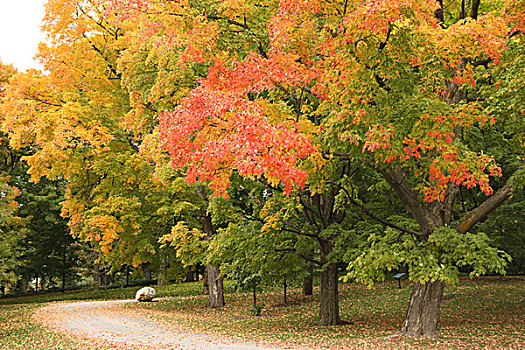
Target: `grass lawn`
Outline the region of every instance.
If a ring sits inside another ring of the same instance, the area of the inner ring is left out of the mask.
[[[134,308],[158,321],[179,325],[183,328],[241,339],[255,340],[261,342],[295,345],[302,348],[323,349],[351,349],[355,348],[376,349],[525,349],[525,277],[507,277],[503,279],[489,277],[473,280],[462,280],[459,285],[446,288],[441,311],[440,332],[444,338],[438,340],[422,339],[412,340],[384,339],[393,333],[402,322],[411,288],[398,289],[395,282],[378,284],[376,290],[369,290],[358,284],[343,284],[340,289],[341,318],[349,323],[335,327],[316,327],[319,300],[318,296],[304,297],[297,292],[292,292],[286,305],[282,304],[282,295],[278,292],[271,292],[260,295],[259,300],[264,306],[261,317],[250,316],[251,294],[227,293],[225,308],[212,310],[206,308],[206,296],[200,296],[201,284],[182,284],[158,288],[158,295],[173,297],[158,303],[125,304],[125,308]],[[46,329],[31,317],[32,311],[46,302],[60,299],[61,293],[47,295],[0,300],[0,349],[101,349],[100,345],[68,336]],[[104,291],[63,294],[61,300],[102,299]],[[131,298],[136,288],[107,291],[109,299]]]

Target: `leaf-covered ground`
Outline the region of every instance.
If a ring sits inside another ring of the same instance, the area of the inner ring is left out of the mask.
[[[288,305],[283,305],[280,293],[268,293],[260,298],[265,307],[260,317],[249,316],[251,294],[233,294],[226,297],[227,306],[222,309],[210,310],[205,307],[206,298],[200,296],[191,298],[166,300],[156,304],[126,305],[131,308],[139,308],[154,319],[188,328],[232,337],[252,339],[257,341],[283,343],[317,349],[349,349],[353,348],[378,349],[525,349],[525,278],[485,278],[474,280],[462,280],[459,285],[446,288],[442,308],[440,330],[443,338],[438,340],[425,339],[413,340],[404,340],[396,338],[385,339],[395,332],[402,322],[411,290],[407,283],[405,288],[397,289],[395,283],[380,283],[375,290],[369,290],[360,285],[348,284],[342,286],[340,302],[341,316],[348,324],[335,327],[321,327],[316,325],[319,301],[318,297],[304,297],[299,294],[292,294]]]
[[[165,294],[172,297],[157,303],[134,303],[122,304],[121,311],[139,313],[167,326],[240,340],[246,339],[278,346],[314,349],[519,349],[525,348],[525,278],[507,278],[502,279],[496,278],[486,278],[474,280],[462,280],[459,285],[446,288],[442,309],[440,329],[443,338],[438,340],[424,339],[413,340],[387,339],[401,325],[411,288],[397,289],[394,282],[379,284],[375,290],[368,290],[361,285],[348,284],[341,286],[341,316],[348,324],[335,327],[318,327],[316,323],[319,302],[318,297],[304,297],[297,293],[292,293],[287,304],[283,305],[280,292],[265,293],[258,298],[264,306],[262,315],[258,317],[250,316],[251,294],[230,293],[226,297],[227,305],[224,309],[211,310],[206,307],[206,297],[197,295],[200,285],[174,285],[164,289]],[[105,349],[112,348],[131,349],[135,347],[114,343],[103,343],[49,329],[33,316],[33,311],[44,304],[15,304],[10,300],[8,305],[0,305],[0,349]],[[84,293],[84,297],[72,299],[88,299],[91,293]],[[118,297],[122,294],[116,292],[110,296]],[[40,296],[41,303],[45,297]],[[7,300],[0,300],[2,304]]]

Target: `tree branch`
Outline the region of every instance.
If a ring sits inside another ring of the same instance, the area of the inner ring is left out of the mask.
[[[464,215],[460,223],[457,227],[457,231],[460,233],[465,233],[471,229],[475,224],[485,219],[488,214],[500,206],[504,201],[510,197],[513,187],[511,182],[512,176],[510,180],[492,196],[487,199],[477,207],[468,213]],[[513,176],[524,169],[525,162],[514,172]]]
[[[289,229],[286,230],[293,232],[294,232],[300,235],[302,235],[313,238],[318,238],[318,235],[313,234],[304,232],[300,227],[286,220],[281,220],[284,224],[292,228],[293,228],[293,230]]]
[[[373,213],[367,208],[354,200],[347,191],[344,187],[339,185],[340,188],[345,192],[348,199],[351,204],[356,206],[361,209],[364,213],[373,219],[386,226],[396,229],[400,231],[418,236],[425,236],[425,234],[421,232],[414,231],[409,229],[392,223],[384,219],[379,217]]]
[[[298,253],[299,256],[305,260],[320,266],[322,266],[322,264],[320,261],[316,260],[310,256],[306,254],[302,253]],[[297,252],[296,248],[294,247],[287,247],[285,248],[280,248],[274,250],[277,252]]]

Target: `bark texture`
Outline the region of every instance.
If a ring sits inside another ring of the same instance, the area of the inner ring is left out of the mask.
[[[399,332],[398,335],[406,337],[439,337],[437,330],[440,306],[442,299],[444,287],[444,283],[437,281],[424,284],[415,281],[404,323]]]
[[[318,232],[312,232],[307,235],[317,240],[320,250],[320,257],[319,261],[306,259],[322,267],[321,276],[320,294],[319,325],[337,325],[341,324],[338,299],[338,287],[337,264],[332,255],[334,251],[334,247],[335,235],[325,236],[321,237],[322,231],[326,230],[334,224],[339,224],[344,220],[345,211],[339,211],[335,209],[336,197],[340,190],[337,186],[329,192],[300,197],[304,217],[307,223],[313,227],[317,227]]]
[[[219,266],[207,265],[206,267],[209,292],[209,308],[217,308],[225,306],[224,297],[223,277],[220,274],[220,270]]]
[[[223,279],[221,275],[219,265],[207,265],[205,269],[204,284],[204,293],[206,293],[206,287],[209,295],[209,308],[215,308],[222,307],[225,305],[224,298],[224,294]],[[201,208],[200,213],[200,220],[203,232],[206,234],[205,240],[210,240],[212,236],[216,233],[210,216],[207,212],[205,208]],[[207,200],[206,192],[203,186],[197,186],[196,191],[204,200]]]
[[[341,324],[341,321],[339,313],[338,294],[338,286],[337,263],[330,263],[321,273],[321,287],[320,306],[319,325],[337,325]]]
[[[313,279],[311,275],[304,277],[303,283],[302,294],[305,296],[309,296],[313,295]]]

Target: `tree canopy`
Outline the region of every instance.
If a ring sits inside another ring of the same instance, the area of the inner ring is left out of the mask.
[[[205,266],[211,307],[224,306],[221,272],[245,282],[299,273],[313,263],[321,273],[320,324],[340,324],[338,298],[340,267],[348,267],[343,279],[369,284],[385,278],[386,271],[405,270],[415,285],[400,336],[435,336],[444,284],[456,282],[461,270],[473,276],[489,273],[503,273],[511,259],[494,233],[505,229],[490,220],[491,212],[508,217],[504,208],[523,207],[520,191],[524,183],[524,0],[455,2],[446,0],[274,1],[48,0],[43,30],[49,35],[49,43],[40,45],[39,56],[46,70],[14,74],[12,67],[1,65],[2,93],[2,129],[8,136],[9,147],[27,163],[33,182],[45,176],[66,186],[62,212],[74,237],[90,243],[102,254],[98,257],[115,271],[124,266],[153,266],[164,279],[167,255],[188,267]],[[6,188],[5,203],[13,203]]]

